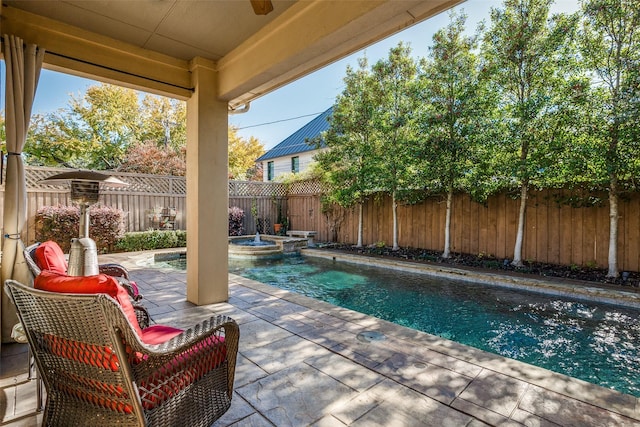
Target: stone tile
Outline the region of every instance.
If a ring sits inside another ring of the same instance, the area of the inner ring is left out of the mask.
[[[288,315],[273,320],[273,323],[292,333],[297,334],[301,334],[313,328],[313,325],[305,322],[298,319],[299,316],[293,315]]]
[[[342,356],[327,351],[325,354],[305,360],[306,363],[346,385],[356,390],[361,392],[384,380],[384,377]]]
[[[346,425],[334,417],[330,415],[329,415],[322,418],[316,422],[310,425],[310,427],[345,427]]]
[[[517,408],[510,418],[528,427],[558,427],[559,425],[550,421],[546,420],[528,412]]]
[[[402,354],[396,353],[375,370],[382,374],[389,377],[445,404],[450,404],[468,385],[472,379],[468,377],[444,368],[426,363],[421,360]]]
[[[274,319],[293,314],[306,310],[306,308],[301,306],[297,304],[291,303],[281,299],[277,299],[263,303],[256,307],[254,307],[254,311],[268,315],[274,318]]]
[[[325,374],[305,364],[299,364],[278,372],[246,386],[237,389],[237,392],[255,408],[275,425],[279,427],[308,425],[332,413],[333,409],[354,396],[356,392]]]
[[[468,423],[465,427],[487,427],[490,425],[476,419],[474,419]]]
[[[360,393],[333,411],[333,416],[345,424],[350,425],[355,421],[382,403],[385,398],[397,392],[402,386],[391,380],[385,379],[369,389]]]
[[[519,404],[519,408],[551,422],[567,427],[592,426],[615,426],[619,427],[636,426],[640,426],[640,422],[595,406],[573,399],[567,397],[551,391],[545,390],[539,387],[531,386],[527,391]]]
[[[262,378],[269,374],[250,360],[243,356],[242,352],[239,352],[237,357],[234,381],[234,387],[238,388]]]
[[[321,355],[325,355],[329,352],[322,347],[294,335],[290,336],[270,342],[270,343],[243,350],[243,356],[245,357],[265,371],[269,373],[273,373],[302,362],[303,360]]]
[[[153,320],[158,324],[169,325],[180,328],[187,329],[214,315],[211,311],[203,307],[194,306],[188,309],[178,310],[153,316]]]
[[[254,413],[248,417],[240,420],[232,424],[226,424],[223,422],[217,421],[213,426],[221,425],[219,426],[240,427],[274,427],[274,425],[265,418],[259,413]]]
[[[249,349],[263,346],[275,341],[292,336],[291,333],[281,328],[263,320],[259,319],[242,325],[240,336],[240,347],[245,352]]]
[[[472,403],[480,407],[489,409],[508,418],[516,408],[519,401],[527,388],[527,383],[490,370],[483,370],[469,385],[460,395],[460,398]]]
[[[323,346],[324,347],[330,349],[342,344],[346,341],[350,341],[356,336],[354,335],[342,330],[329,327],[323,324],[314,324],[314,327],[299,332],[299,335],[305,339],[309,340]]]
[[[0,418],[0,423],[2,423],[12,419],[15,417],[16,403],[16,398],[17,386],[15,385],[4,386],[0,393],[0,415],[2,415],[2,418]]]
[[[21,387],[16,387],[15,402],[15,416],[24,416],[30,414],[37,405],[37,380],[26,381]]]
[[[453,427],[464,426],[471,421],[471,417],[406,387],[396,387],[396,391],[383,396],[379,395],[384,400],[350,425],[354,427],[364,427],[419,426],[430,427],[434,426],[445,427]]]
[[[498,425],[502,427],[513,426],[519,426],[522,424],[512,421],[507,417],[491,410],[460,398],[456,398],[451,405],[451,407],[465,413],[473,416],[490,425]]]
[[[238,422],[243,422],[253,415],[257,414],[256,410],[249,405],[244,399],[235,392],[234,393],[229,410],[221,417],[216,421],[214,425],[222,425],[227,426],[232,425]],[[259,423],[254,425],[260,425]]]
[[[424,342],[420,343],[415,343],[397,339],[393,336],[388,338],[387,346],[394,349],[399,353],[409,353],[414,357],[432,365],[439,366],[473,378],[480,374],[482,370],[480,366],[470,363],[464,360],[435,351],[426,346]]]

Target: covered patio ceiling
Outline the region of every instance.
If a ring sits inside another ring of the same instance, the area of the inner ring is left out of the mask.
[[[187,100],[194,89],[190,73],[193,60],[210,61],[218,72],[218,98],[227,102],[231,110],[379,40],[462,2],[463,0],[353,0],[344,1],[324,0],[272,0],[274,10],[266,15],[256,15],[249,0],[11,0],[3,0],[1,8],[1,32],[18,36],[28,43],[34,43],[46,49],[45,68],[56,70]]]

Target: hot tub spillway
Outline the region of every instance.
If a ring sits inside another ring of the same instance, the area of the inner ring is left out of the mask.
[[[294,252],[306,246],[306,239],[298,239],[285,236],[274,236],[268,235],[262,236],[258,233],[254,236],[250,235],[242,236],[229,236],[229,256],[233,258],[243,258],[247,259],[273,257],[277,257],[281,256],[285,253]]]

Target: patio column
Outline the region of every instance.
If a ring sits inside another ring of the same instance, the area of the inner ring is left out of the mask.
[[[228,121],[227,102],[217,100],[217,82],[218,74],[214,63],[202,58],[195,58],[191,63],[192,82],[195,92],[187,102],[187,170],[186,174],[187,190],[187,300],[198,305],[204,305],[228,300]]]

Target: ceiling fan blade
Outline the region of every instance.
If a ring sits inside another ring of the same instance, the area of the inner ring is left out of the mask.
[[[273,5],[271,1],[272,0],[250,0],[252,6],[255,14],[258,15],[266,15],[270,12],[273,11]]]

